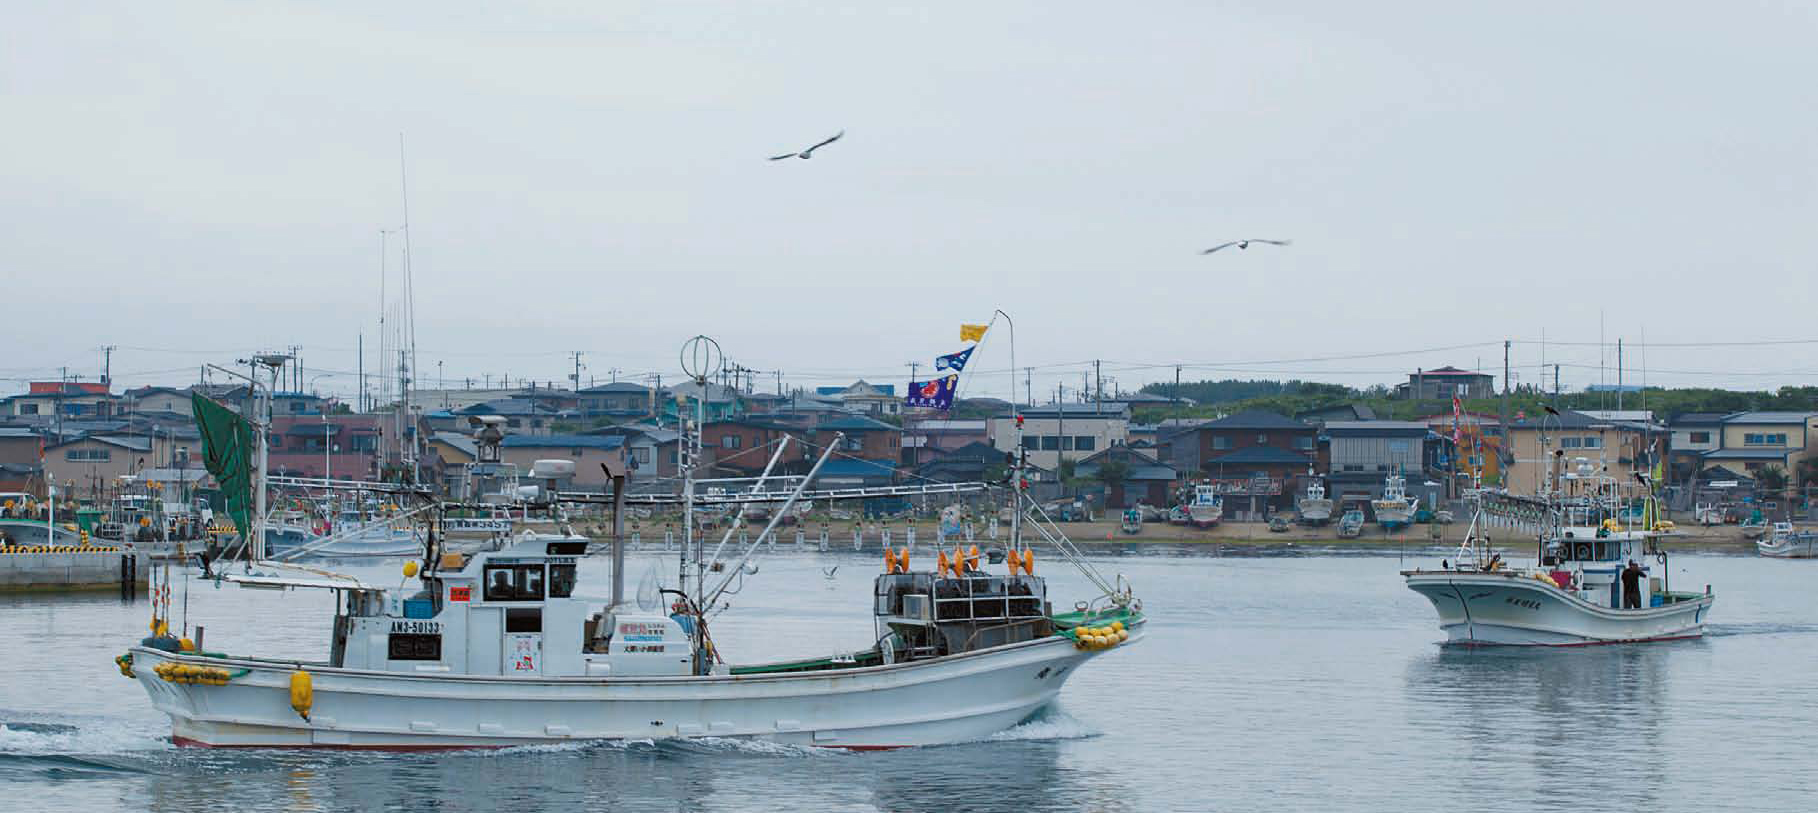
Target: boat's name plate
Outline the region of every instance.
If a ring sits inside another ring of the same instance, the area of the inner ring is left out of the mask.
[[[403,620],[393,620],[390,632],[395,633],[430,634],[441,634],[441,622],[429,621]]]

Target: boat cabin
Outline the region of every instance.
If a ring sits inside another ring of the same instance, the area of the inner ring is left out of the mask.
[[[370,587],[341,588],[334,625],[331,665],[352,669],[487,676],[556,677],[587,676],[684,676],[696,672],[695,645],[687,624],[660,611],[608,606],[609,600],[579,595],[579,562],[586,551],[585,539],[527,533],[504,549],[471,554],[445,553],[438,568],[421,576],[421,588],[413,592]]]
[[[898,661],[944,656],[1037,639],[1054,633],[1044,578],[1032,574],[996,575],[962,567],[964,575],[954,576],[944,572],[898,572],[879,575],[875,582],[875,625],[884,659]]]

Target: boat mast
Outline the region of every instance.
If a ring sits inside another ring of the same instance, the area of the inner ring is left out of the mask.
[[[1021,518],[1023,510],[1023,491],[1027,450],[1023,440],[1023,421],[1015,394],[1016,365],[1014,351],[1014,322],[1002,309],[996,309],[992,321],[1001,316],[1010,329],[1009,374],[1011,379],[1010,396],[1014,433],[1015,464],[1012,474],[1013,497],[1009,546],[1011,551],[1021,551]]]
[[[680,589],[685,596],[689,594],[691,561],[697,571],[694,578],[696,605],[703,598],[704,566],[700,560],[700,551],[695,550],[694,518],[695,486],[694,470],[702,453],[702,435],[705,419],[705,404],[709,379],[720,371],[723,365],[723,355],[716,341],[704,335],[697,335],[684,343],[680,357],[682,369],[694,382],[697,389],[695,399],[695,418],[692,426],[680,408],[685,405],[678,401],[678,418],[683,430],[683,449],[682,472],[683,477],[684,535],[681,548],[679,566]]]

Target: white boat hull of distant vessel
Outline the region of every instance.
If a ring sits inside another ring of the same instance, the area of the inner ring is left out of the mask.
[[[270,527],[266,529],[267,555],[280,558],[295,558],[301,556],[320,558],[347,557],[400,557],[418,555],[423,551],[423,544],[408,527],[392,527],[384,522],[355,530],[339,532],[340,538],[329,541],[326,537],[315,535],[298,526]]]
[[[1315,484],[1308,487],[1307,491],[1299,500],[1297,504],[1301,522],[1314,525],[1322,525],[1330,521],[1333,505],[1332,500],[1327,497],[1323,486]]]
[[[1751,540],[1758,540],[1763,538],[1767,533],[1769,526],[1764,522],[1745,522],[1739,525],[1739,529],[1743,538]]]
[[[1774,558],[1818,558],[1818,533],[1795,531],[1791,523],[1776,523],[1771,533],[1756,542],[1758,552],[1763,556]]]
[[[1077,649],[1069,638],[1054,636],[940,659],[818,672],[702,676],[525,678],[337,669],[314,663],[195,656],[139,646],[132,650],[135,675],[158,709],[171,717],[173,741],[182,745],[258,747],[328,747],[390,749],[498,747],[567,741],[720,737],[753,739],[794,745],[862,749],[901,747],[975,740],[1018,724],[1054,699],[1075,667],[1101,652]],[[247,672],[223,686],[170,683],[155,673],[158,662],[169,661]],[[312,676],[313,707],[307,720],[291,707],[292,674],[304,669]],[[1131,643],[1141,638],[1141,625],[1129,629]]]
[[[1433,603],[1450,644],[1562,646],[1664,640],[1701,637],[1705,631],[1705,618],[1715,598],[1708,594],[1673,594],[1682,598],[1656,607],[1622,610],[1591,602],[1548,581],[1523,572],[1483,573],[1438,571],[1410,573],[1406,585]]]

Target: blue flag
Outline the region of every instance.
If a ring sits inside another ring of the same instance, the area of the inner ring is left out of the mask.
[[[962,371],[976,345],[956,353],[937,357],[934,362],[936,371],[949,369],[957,372]]]
[[[958,375],[949,375],[942,378],[921,382],[910,382],[905,400],[906,405],[912,407],[923,407],[947,410],[951,408],[957,389]]]

